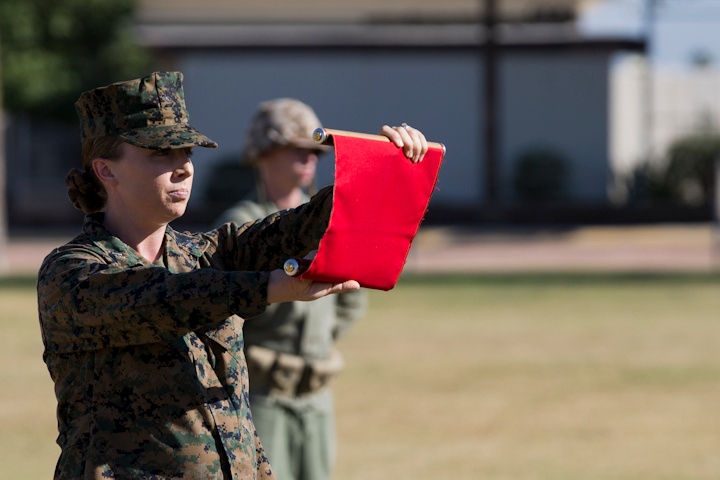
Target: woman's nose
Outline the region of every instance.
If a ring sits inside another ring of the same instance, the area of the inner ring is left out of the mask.
[[[179,176],[192,176],[194,172],[194,167],[190,157],[184,150],[178,153],[176,160],[176,168],[175,173]]]

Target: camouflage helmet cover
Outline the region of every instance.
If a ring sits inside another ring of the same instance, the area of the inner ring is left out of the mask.
[[[318,144],[312,139],[314,129],[322,127],[320,121],[310,106],[298,100],[290,98],[280,98],[260,103],[252,119],[245,141],[242,157],[242,162],[248,164],[254,163],[265,152],[278,147],[293,147],[317,151],[319,154],[328,151],[330,147]]]
[[[80,122],[81,141],[108,135],[119,136],[129,143],[140,147],[160,150],[192,147],[197,146],[215,148],[218,144],[188,125],[189,115],[186,108],[182,83],[183,75],[179,72],[155,72],[143,78],[120,82],[82,93],[75,105]]]

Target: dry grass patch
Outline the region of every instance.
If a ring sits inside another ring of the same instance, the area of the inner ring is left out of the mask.
[[[60,451],[55,442],[57,435],[55,416],[55,400],[52,383],[42,358],[42,343],[37,315],[37,305],[34,287],[22,284],[0,287],[0,310],[2,317],[0,324],[0,336],[3,340],[3,347],[0,351],[0,423],[0,479],[52,479],[55,463]]]
[[[370,315],[342,342],[349,368],[336,384],[340,447],[338,479],[566,479],[708,479],[720,477],[720,412],[715,407],[720,400],[720,322],[715,321],[720,304],[718,279],[710,277],[647,278],[643,277],[516,276],[402,281],[393,293],[372,292]]]
[[[393,292],[371,292],[371,312],[341,343],[349,367],[336,382],[339,452],[336,480],[452,479],[457,480],[707,480],[720,478],[720,327],[720,276],[671,277],[514,275],[489,277],[404,278]],[[0,422],[0,478],[50,479],[58,455],[52,385],[41,358],[42,352],[33,285],[5,285],[0,282],[0,336],[5,340],[0,353]]]

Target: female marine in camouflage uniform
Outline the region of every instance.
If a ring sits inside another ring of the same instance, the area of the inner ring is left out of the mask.
[[[167,225],[184,213],[191,192],[193,168],[190,158],[194,146],[215,147],[215,143],[188,125],[180,74],[172,71],[103,87],[82,94],[76,105],[80,119],[84,170],[73,170],[66,179],[72,204],[87,213],[81,234],[49,254],[41,267],[38,280],[39,315],[45,349],[44,358],[56,388],[60,454],[55,479],[245,479],[274,478],[249,414],[247,376],[242,337],[243,317],[257,315],[270,303],[314,299],[359,288],[353,281],[332,285],[286,277],[277,267],[289,256],[303,255],[315,248],[327,225],[332,198],[332,189],[324,188],[308,203],[299,208],[246,225],[228,224],[205,234],[179,233]],[[426,149],[395,127],[386,134],[412,158]]]

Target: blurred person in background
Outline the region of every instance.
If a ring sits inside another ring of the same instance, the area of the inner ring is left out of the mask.
[[[336,450],[333,399],[328,383],[343,369],[343,358],[334,343],[367,311],[367,293],[363,290],[355,290],[312,302],[291,302],[272,305],[245,325],[245,348],[250,380],[250,407],[257,430],[278,477],[287,480],[322,480],[331,478]],[[242,223],[265,217],[277,211],[296,207],[308,201],[308,195],[313,193],[317,163],[330,147],[319,145],[312,138],[313,130],[322,126],[313,109],[299,100],[287,97],[261,102],[251,120],[240,162],[253,167],[256,174],[256,188],[250,191],[245,198],[222,214],[216,221],[217,225],[230,221]]]
[[[189,480],[275,478],[253,424],[248,405],[248,379],[243,347],[243,319],[259,315],[270,304],[315,299],[360,288],[353,280],[333,285],[290,277],[278,268],[288,256],[303,256],[316,248],[326,229],[332,205],[332,187],[322,188],[308,203],[247,225],[229,223],[203,234],[179,233],[168,224],[184,214],[191,192],[194,169],[191,159],[193,147],[217,147],[216,143],[189,125],[180,72],[157,72],[145,77],[84,92],[76,103],[83,145],[82,169],[73,169],[67,176],[68,195],[75,206],[87,214],[80,235],[52,251],[43,262],[38,275],[38,306],[45,361],[56,388],[59,456],[55,479],[178,478]],[[382,131],[411,157],[425,155],[424,138],[408,136],[402,128],[384,126]]]

